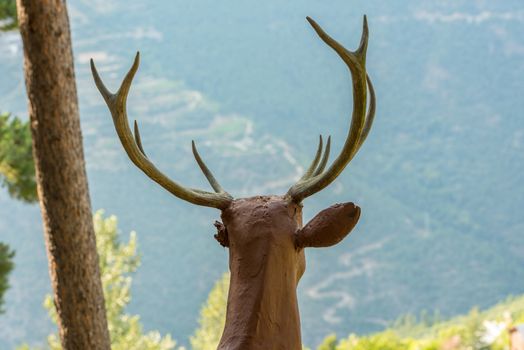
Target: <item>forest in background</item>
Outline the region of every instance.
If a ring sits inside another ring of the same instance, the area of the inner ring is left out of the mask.
[[[511,246],[513,251],[509,253],[510,256],[517,254],[520,246],[517,237],[521,223],[512,221],[515,216],[515,212],[510,211],[496,212],[496,217],[503,221],[509,219],[510,224],[505,230],[505,232],[497,236],[498,240],[489,238],[489,232],[486,228],[491,227],[489,218],[491,217],[488,208],[480,207],[479,212],[473,213],[462,208],[468,208],[468,205],[464,205],[463,200],[471,200],[472,196],[462,193],[460,198],[450,199],[449,195],[454,192],[457,193],[457,188],[447,188],[441,185],[442,178],[434,174],[436,169],[440,169],[441,174],[449,165],[446,163],[441,167],[433,165],[428,169],[423,169],[419,168],[420,165],[408,162],[407,164],[403,164],[401,170],[390,183],[398,187],[398,192],[393,191],[393,195],[389,196],[384,196],[384,192],[376,190],[382,185],[378,183],[370,185],[368,179],[365,181],[359,180],[360,183],[354,184],[352,186],[359,185],[361,189],[358,191],[372,193],[377,199],[370,202],[377,202],[384,201],[384,198],[390,198],[386,202],[390,208],[395,208],[396,212],[384,213],[380,213],[386,217],[398,216],[398,209],[405,210],[407,217],[413,216],[413,212],[416,212],[415,207],[424,208],[427,204],[425,201],[417,202],[428,196],[434,196],[432,200],[439,201],[439,194],[441,190],[441,201],[447,201],[455,203],[451,206],[446,206],[440,207],[428,214],[424,212],[414,215],[417,219],[410,224],[419,225],[420,234],[427,234],[424,232],[428,219],[430,222],[429,226],[434,230],[439,230],[442,232],[448,232],[447,237],[444,237],[444,244],[440,240],[440,247],[446,250],[452,246],[451,239],[457,239],[456,232],[463,232],[466,236],[462,238],[461,248],[466,249],[476,243],[480,239],[485,241],[475,247],[475,253],[490,259],[491,261],[488,271],[481,271],[485,266],[477,267],[476,272],[483,273],[487,276],[492,275],[496,275],[502,278],[507,274],[507,279],[519,280],[518,264],[510,265],[508,270],[505,263],[509,258],[500,254],[500,249],[498,254],[492,252],[497,251],[496,245],[505,246]],[[420,136],[426,140],[431,140],[436,143],[434,147],[440,147],[442,142],[446,142],[446,139],[440,140],[439,129],[443,127],[444,120],[433,119],[434,126],[427,130],[428,137]],[[491,175],[485,176],[484,180],[491,178],[505,178],[507,169],[503,167],[493,167],[496,169],[490,169],[480,166],[472,167],[470,171],[487,171]],[[407,258],[406,256],[399,256],[397,255],[390,258],[396,262],[397,266],[408,266],[413,260],[417,261],[417,257],[410,256],[406,261],[402,261],[402,257]],[[397,199],[406,195],[405,188],[410,188],[412,191],[408,195],[409,199],[403,199],[410,202],[410,206],[405,209]],[[462,261],[458,261],[456,256],[454,265],[461,268],[465,268],[473,262],[465,255]],[[403,176],[407,174],[411,175],[416,173],[423,177],[421,182],[415,181],[407,185],[405,181],[411,181],[409,176]],[[419,242],[421,255],[427,248],[436,242],[434,241],[423,243]],[[520,163],[516,160],[505,165],[512,170],[510,173],[515,171],[514,166],[518,167]],[[518,143],[518,139],[519,124],[514,124],[516,133],[511,140]],[[480,188],[487,189],[490,185],[472,181]],[[513,180],[504,182],[504,187],[511,187],[513,183]],[[412,271],[405,271],[401,268],[402,273],[406,274],[405,278],[408,279]],[[451,165],[451,169],[463,169],[456,164]],[[235,129],[227,129],[226,132],[236,134]],[[454,175],[463,179],[466,175],[458,173]],[[497,125],[497,120],[485,120],[488,124],[493,122]],[[382,154],[378,160],[383,161],[386,156]],[[390,157],[391,164],[395,164],[392,154]],[[519,205],[512,206],[513,210],[518,210]],[[424,182],[428,179],[433,179],[436,181]],[[415,154],[414,158],[419,159],[419,154]],[[438,137],[432,136],[435,130]],[[417,125],[412,125],[413,129],[417,129]],[[425,301],[421,300],[419,304],[423,305]],[[379,310],[382,305],[375,305]],[[476,187],[468,189],[473,192]],[[424,297],[430,299],[435,295]],[[490,156],[489,152],[481,153]],[[220,134],[221,130],[213,130]],[[412,147],[420,147],[421,145],[413,145]],[[422,114],[422,109],[416,113]],[[498,208],[494,210],[502,210],[505,208]],[[448,308],[452,309],[455,307],[451,305]],[[465,184],[458,181],[461,186]],[[479,218],[484,218],[484,220],[476,220]],[[449,315],[449,310],[444,313]],[[458,299],[457,304],[462,303]],[[475,215],[473,220],[471,214]],[[250,101],[256,104],[257,101]],[[500,162],[493,162],[500,165]],[[473,165],[474,161],[468,164]],[[481,95],[481,91],[476,92]],[[143,97],[147,100],[147,95]],[[448,142],[448,147],[452,147]],[[487,303],[485,302],[483,306],[485,307]],[[360,174],[361,179],[364,175]],[[242,120],[239,125],[242,126]],[[376,169],[376,163],[373,168]],[[410,134],[409,130],[405,131]],[[507,206],[503,203],[503,207]],[[497,229],[493,226],[493,230]],[[427,126],[427,123],[422,126]],[[404,175],[399,175],[404,172]]]

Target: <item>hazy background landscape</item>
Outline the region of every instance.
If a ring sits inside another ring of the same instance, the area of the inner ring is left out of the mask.
[[[520,0],[492,1],[330,1],[227,1],[99,1],[75,0],[69,2],[84,141],[93,207],[118,216],[123,235],[136,230],[143,263],[134,279],[131,312],[140,314],[146,328],[167,332],[184,345],[195,327],[199,309],[213,284],[227,269],[227,252],[213,238],[218,211],[190,205],[170,195],[133,166],[121,148],[107,110],[91,78],[88,62],[92,56],[109,88],[116,89],[138,49],[143,60],[128,101],[130,117],[139,121],[144,147],[159,168],[187,186],[209,188],[191,155],[190,140],[195,139],[204,158],[224,187],[236,197],[285,192],[314,155],[318,134],[333,135],[332,153],[337,154],[346,136],[352,103],[349,74],[340,59],[318,39],[304,18],[312,15],[329,33],[350,48],[358,46],[363,13],[368,15],[370,30],[367,68],[377,92],[378,108],[374,127],[361,151],[334,184],[305,202],[305,221],[334,202],[355,201],[363,210],[360,222],[349,238],[334,248],[307,251],[307,270],[298,288],[304,343],[313,347],[331,330],[343,336],[351,332],[364,333],[380,330],[402,314],[439,311],[444,318],[465,312],[475,305],[486,308],[511,294],[524,294],[524,112],[524,6]],[[1,193],[0,198],[0,239],[16,250],[15,269],[9,278],[12,286],[6,295],[6,313],[0,317],[0,348],[11,348],[25,341],[38,344],[53,328],[41,303],[50,288],[38,205],[24,205]],[[21,41],[17,32],[0,34],[0,109],[27,118]]]

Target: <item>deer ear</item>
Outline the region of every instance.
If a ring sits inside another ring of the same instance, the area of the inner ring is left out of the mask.
[[[320,212],[301,229],[296,232],[295,237],[295,245],[297,248],[312,247],[328,247],[337,244],[349,234],[359,220],[360,214],[360,208],[352,203],[345,203],[341,204],[336,204]]]
[[[217,232],[214,236],[214,238],[218,241],[221,246],[225,247],[229,247],[229,242],[227,229],[225,225],[221,222],[217,221],[215,221],[214,226],[216,227],[217,231]]]

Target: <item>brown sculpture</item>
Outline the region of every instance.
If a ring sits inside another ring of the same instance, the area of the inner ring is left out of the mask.
[[[353,52],[346,49],[324,32],[318,24],[308,17],[309,22],[323,41],[335,50],[349,68],[353,83],[353,111],[350,129],[342,151],[329,168],[325,171],[330,149],[330,137],[323,154],[322,136],[320,138],[316,156],[305,174],[282,196],[263,196],[235,199],[222,189],[201,158],[193,141],[192,146],[194,157],[215,193],[186,188],[171,180],[156,168],[147,157],[143,149],[136,120],[134,126],[134,137],[128,125],[126,107],[127,95],[139,64],[139,53],[116,95],[109,92],[101,80],[91,59],[91,67],[96,84],[111,112],[116,130],[123,146],[132,162],[152,179],[174,195],[191,203],[220,209],[223,223],[215,222],[218,232],[215,237],[220,244],[229,248],[229,263],[231,278],[228,298],[225,328],[218,349],[236,350],[241,349],[272,349],[301,350],[300,322],[296,294],[297,285],[305,269],[304,247],[328,247],[341,241],[355,227],[360,215],[360,208],[351,203],[337,204],[322,211],[302,227],[302,200],[326,187],[335,180],[359,149],[369,133],[375,113],[375,94],[365,68],[368,33],[367,21],[364,15],[363,31],[359,48]],[[368,88],[370,95],[369,109],[366,115]]]

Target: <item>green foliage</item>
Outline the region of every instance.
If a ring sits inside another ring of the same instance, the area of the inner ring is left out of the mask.
[[[14,252],[10,250],[8,246],[4,244],[0,243],[0,313],[3,313],[4,311],[2,307],[4,302],[3,298],[4,292],[9,288],[8,281],[8,275],[13,268],[13,264],[12,260],[14,256]]]
[[[176,344],[169,335],[162,337],[159,332],[155,331],[144,333],[143,328],[138,315],[130,315],[125,313],[125,309],[131,300],[130,288],[132,281],[131,274],[136,271],[140,264],[140,258],[137,252],[136,234],[131,232],[129,240],[126,244],[120,242],[118,237],[117,220],[115,216],[104,218],[101,210],[94,215],[94,225],[96,234],[97,248],[99,254],[101,274],[106,306],[108,322],[111,340],[111,346],[113,350],[164,350],[175,349]],[[44,305],[53,320],[56,324],[56,313],[51,295],[47,295]],[[53,334],[48,337],[48,345],[51,350],[57,350],[61,349],[58,336]]]
[[[429,344],[425,341],[420,341],[410,338],[401,338],[392,331],[386,331],[371,336],[361,337],[354,335],[350,335],[348,338],[341,340],[339,344],[333,346],[331,349],[336,350],[434,350],[440,349],[438,344]]]
[[[202,308],[200,314],[199,323],[199,327],[190,339],[193,350],[213,350],[217,349],[225,324],[226,309],[229,284],[229,273],[224,273],[221,279],[217,281],[210,293],[206,302]]]
[[[16,28],[18,25],[16,9],[16,0],[0,0],[0,31],[10,30]]]
[[[336,350],[337,340],[337,338],[335,334],[331,334],[327,336],[326,337],[323,341],[317,348],[317,350]]]
[[[337,342],[335,335],[329,335],[317,349],[322,350],[436,350],[444,349],[463,350],[503,350],[508,348],[508,336],[507,329],[513,325],[524,322],[524,295],[517,298],[511,298],[483,312],[473,309],[468,315],[460,316],[444,322],[434,322],[428,325],[426,316],[422,316],[418,322],[414,316],[405,316],[391,328],[382,332],[366,336],[359,336],[352,334],[348,337]]]
[[[27,123],[23,123],[17,117],[12,117],[8,114],[0,114],[0,186],[6,186],[10,195],[14,198],[27,202],[32,202],[37,199],[33,160],[32,156],[30,131]],[[14,255],[7,245],[0,243],[0,313],[2,313],[3,297],[4,293],[9,287],[7,278],[13,267],[12,259]],[[4,18],[3,16],[7,11],[7,5],[4,0],[0,0],[0,19]]]
[[[7,187],[9,193],[13,198],[28,202],[33,202],[37,200],[37,196],[34,165],[32,154],[31,136],[28,122],[22,122],[18,117],[13,117],[9,114],[0,114],[0,185]]]

